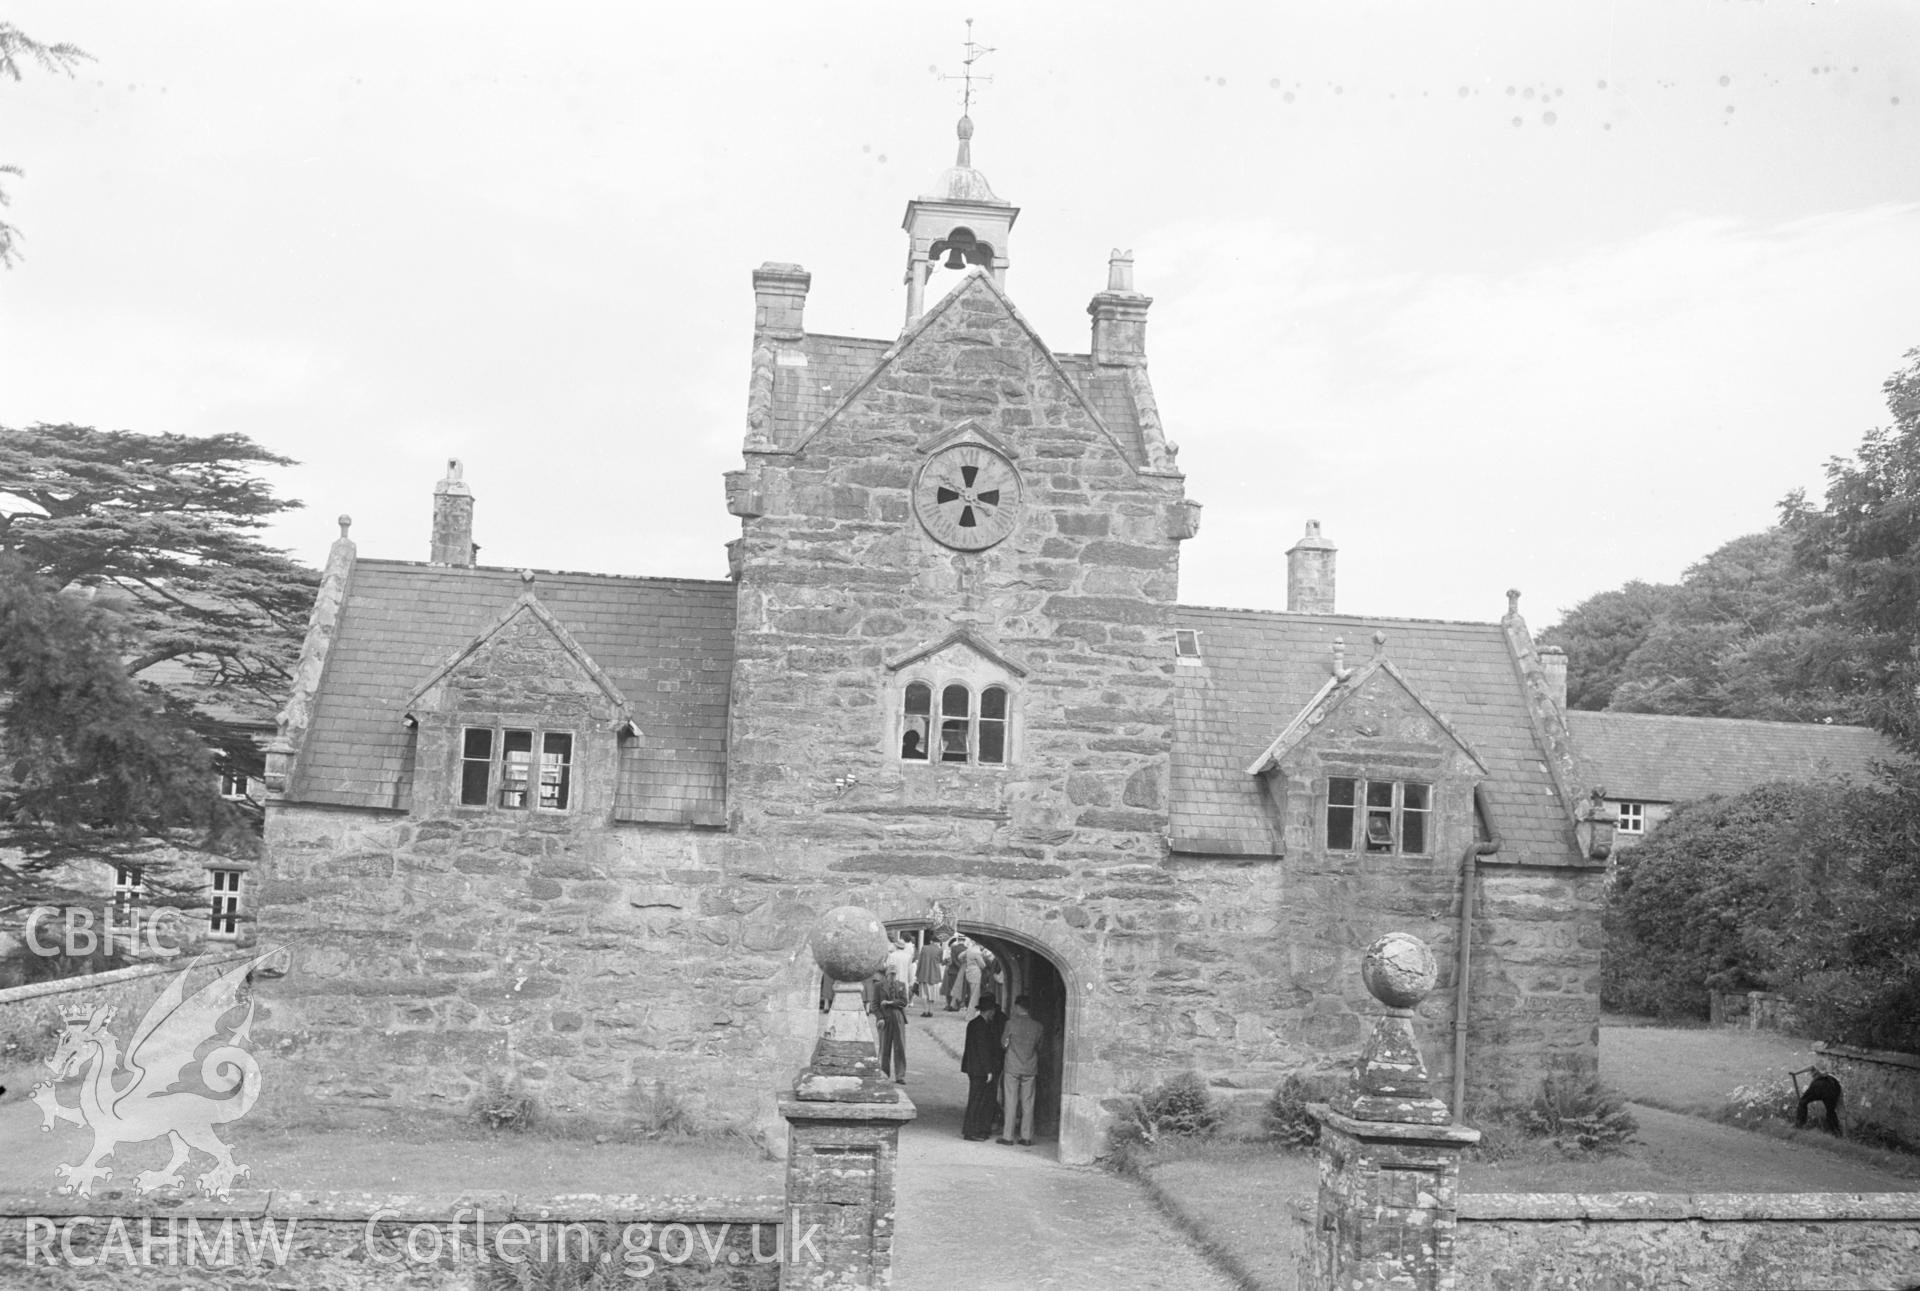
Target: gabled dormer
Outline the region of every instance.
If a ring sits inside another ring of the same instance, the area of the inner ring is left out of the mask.
[[[1381,652],[1359,668],[1346,667],[1343,647],[1338,645],[1327,681],[1245,770],[1261,780],[1278,818],[1286,855],[1363,859],[1411,858],[1443,860],[1475,838],[1473,788],[1491,776],[1485,761],[1431,702]],[[1376,634],[1376,650],[1385,644]]]
[[[631,706],[616,684],[534,594],[530,575],[526,590],[486,628],[434,670],[413,690],[404,709],[416,741],[411,799],[415,815],[437,815],[449,812],[562,813],[605,818],[615,802],[621,742],[639,736]]]

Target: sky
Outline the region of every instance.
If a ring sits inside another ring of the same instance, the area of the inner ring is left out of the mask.
[[[1669,581],[1725,541],[1768,526],[1789,490],[1821,494],[1824,463],[1888,420],[1880,387],[1920,335],[1920,6],[1911,3],[1525,2],[789,4],[197,3],[192,0],[10,0],[0,19],[93,56],[77,73],[0,81],[0,157],[25,259],[0,275],[0,427],[53,421],[190,436],[239,431],[300,465],[270,472],[279,493],[306,503],[268,528],[267,539],[318,565],[345,512],[362,556],[425,560],[433,486],[450,456],[464,459],[485,564],[703,578],[725,577],[723,472],[741,465],[756,265],[789,260],[812,271],[808,330],[891,338],[904,320],[902,211],[952,161],[966,26],[990,52],[975,62],[973,162],[1021,213],[1008,248],[1007,292],[1052,348],[1081,353],[1111,248],[1133,251],[1157,402],[1204,520],[1181,554],[1183,603],[1284,609],[1284,553],[1312,518],[1339,548],[1339,608],[1366,615],[1492,620],[1513,586],[1536,630],[1584,598],[1634,579]]]

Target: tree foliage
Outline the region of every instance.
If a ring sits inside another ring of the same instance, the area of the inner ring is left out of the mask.
[[[239,769],[251,768],[254,748],[247,726],[278,709],[297,653],[318,577],[256,537],[267,518],[299,504],[278,499],[253,468],[292,464],[237,433],[197,438],[44,424],[21,429],[0,428],[0,553],[9,554],[56,588],[84,589],[115,610],[128,674],[159,686],[165,698]]]
[[[25,67],[36,66],[43,70],[71,74],[78,63],[92,57],[77,47],[64,43],[48,44],[35,40],[10,23],[0,21],[0,74],[16,82],[21,81]],[[17,228],[0,219],[0,267],[11,267],[18,258],[17,242],[21,236]],[[0,164],[0,173],[18,177],[23,173],[18,166]],[[11,201],[4,185],[0,185],[0,208],[9,205]]]
[[[1669,1017],[1706,1017],[1709,991],[1775,990],[1787,996],[1817,1039],[1920,1053],[1920,770],[1889,767],[1882,783],[1774,784],[1680,806],[1646,841],[1624,851],[1617,863],[1605,918],[1609,942],[1602,984],[1603,1003],[1610,1008]]]
[[[1816,508],[1799,492],[1785,499],[1775,527],[1732,540],[1688,569],[1678,584],[1631,583],[1584,600],[1540,638],[1568,653],[1568,703],[1573,708],[1776,720],[1866,722],[1912,741],[1914,684],[1920,681],[1920,349],[1884,385],[1895,424],[1868,432],[1856,457],[1830,461],[1825,504]]]
[[[183,842],[222,851],[247,850],[247,834],[219,795],[208,752],[198,737],[130,679],[121,661],[125,627],[121,616],[82,591],[59,591],[17,555],[0,555],[0,843],[23,858],[17,866],[5,866],[4,905],[45,904],[69,894],[57,886],[64,867],[73,860],[96,860],[156,869],[160,858]]]
[[[1920,680],[1920,347],[1907,352],[1904,365],[1882,385],[1894,423],[1868,432],[1854,458],[1835,458],[1828,463],[1825,505],[1815,510],[1797,493],[1782,505],[1794,538],[1797,567],[1825,581],[1832,588],[1832,618],[1848,632],[1876,700],[1868,718],[1912,747],[1920,744],[1913,697]]]
[[[1616,861],[1604,921],[1609,947],[1602,974],[1602,1005],[1613,1009],[1668,1018],[1707,1017],[1709,991],[1736,992],[1767,987],[1771,961],[1764,947],[1780,916],[1759,858],[1767,854],[1781,818],[1798,810],[1810,788],[1773,784],[1735,797],[1713,797],[1679,806],[1643,842],[1623,850]]]

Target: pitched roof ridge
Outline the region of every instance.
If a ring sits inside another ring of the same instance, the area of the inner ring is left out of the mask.
[[[1342,612],[1327,614],[1239,607],[1176,603],[1174,610],[1175,616],[1184,611],[1221,613],[1291,620],[1336,622],[1345,621],[1366,624],[1413,624],[1417,625],[1498,629],[1498,621],[1400,617]]]
[[[473,573],[504,574],[517,577],[526,569],[541,577],[594,579],[630,583],[670,583],[732,588],[735,584],[729,579],[702,579],[685,576],[620,574],[578,570],[561,570],[519,566],[451,566],[422,561],[413,561],[379,557],[357,557],[355,566],[379,566],[422,569],[453,574]]]
[[[802,341],[814,339],[858,342],[864,344],[872,344],[884,347],[893,343],[884,338],[861,336],[848,333],[818,332],[809,330],[802,333]]]

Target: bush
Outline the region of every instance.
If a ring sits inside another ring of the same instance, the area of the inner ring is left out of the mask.
[[[532,1127],[539,1118],[540,1109],[537,1096],[525,1088],[519,1075],[496,1070],[485,1073],[469,1108],[471,1116],[495,1130],[506,1129],[524,1131]]]
[[[1603,919],[1608,941],[1602,974],[1603,1008],[1670,1019],[1707,1019],[1709,990],[1736,992],[1768,988],[1772,960],[1765,935],[1781,918],[1777,889],[1767,881],[1765,858],[1781,831],[1782,821],[1797,814],[1810,791],[1798,786],[1770,785],[1733,797],[1714,797],[1681,805],[1645,841],[1619,853]]]
[[[1720,1118],[1731,1124],[1749,1129],[1777,1121],[1791,1123],[1797,1111],[1798,1097],[1790,1077],[1781,1076],[1761,1083],[1739,1085],[1731,1093]]]
[[[1273,1093],[1264,1108],[1263,1127],[1269,1139],[1285,1147],[1304,1148],[1318,1144],[1322,1124],[1308,1111],[1308,1104],[1327,1101],[1335,1091],[1339,1077],[1332,1075],[1301,1076],[1297,1073],[1289,1073]]]
[[[1141,1108],[1144,1118],[1162,1135],[1199,1137],[1213,1133],[1222,1122],[1222,1115],[1208,1086],[1196,1072],[1188,1071],[1168,1079],[1141,1097]]]
[[[1171,1138],[1197,1138],[1209,1136],[1220,1126],[1223,1116],[1203,1078],[1190,1071],[1172,1077],[1144,1093],[1127,1098],[1110,1132],[1110,1143],[1123,1166],[1130,1165],[1141,1149],[1155,1146]]]
[[[1617,1151],[1637,1133],[1638,1125],[1627,1111],[1620,1095],[1600,1083],[1597,1078],[1547,1077],[1531,1103],[1523,1109],[1519,1121],[1522,1128],[1533,1137],[1549,1139],[1563,1151]]]
[[[649,1091],[644,1085],[636,1084],[629,1090],[628,1101],[636,1127],[646,1137],[652,1139],[683,1139],[699,1137],[704,1130],[695,1109],[678,1093],[668,1087],[663,1079],[656,1078]]]

